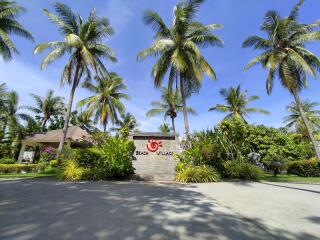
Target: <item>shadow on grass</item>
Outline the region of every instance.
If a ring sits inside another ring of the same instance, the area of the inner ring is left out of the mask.
[[[124,182],[85,182],[81,183],[60,182],[44,179],[26,179],[20,180],[0,181],[0,239],[30,239],[34,240],[41,239],[88,239],[93,240],[98,239],[125,240],[142,239],[160,240],[171,239],[211,239],[232,239],[236,240],[243,239],[320,239],[315,236],[305,233],[293,234],[285,230],[270,229],[258,219],[245,219],[224,208],[220,207],[215,199],[210,199],[202,194],[192,190],[194,186],[185,184],[169,183],[162,184],[158,183]]]

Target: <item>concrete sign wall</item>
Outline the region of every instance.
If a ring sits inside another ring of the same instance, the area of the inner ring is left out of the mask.
[[[133,158],[133,165],[135,169],[135,174],[140,177],[145,179],[152,180],[174,180],[175,176],[175,171],[176,161],[173,157],[174,153],[178,153],[179,142],[179,138],[178,134],[170,133],[130,133],[129,138],[131,140],[133,140],[136,148]]]

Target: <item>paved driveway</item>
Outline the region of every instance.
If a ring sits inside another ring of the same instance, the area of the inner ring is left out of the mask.
[[[112,182],[67,183],[48,180],[0,180],[0,239],[12,239],[16,240],[29,239],[35,240],[58,239],[83,239],[87,240],[102,239],[120,240],[147,239],[155,240],[176,239],[236,239],[320,239],[320,185],[288,185],[276,186],[265,183],[252,183],[248,184],[231,183],[183,185],[172,183]]]

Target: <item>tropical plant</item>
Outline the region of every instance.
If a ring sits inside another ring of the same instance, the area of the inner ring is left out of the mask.
[[[42,60],[41,68],[44,69],[48,64],[61,57],[68,52],[70,56],[63,70],[61,80],[61,84],[67,83],[72,85],[67,106],[62,136],[59,145],[57,155],[59,155],[64,145],[71,113],[74,94],[77,87],[82,78],[86,78],[88,82],[91,77],[91,69],[97,74],[99,73],[106,74],[107,71],[101,60],[105,58],[113,62],[117,60],[114,56],[114,52],[106,45],[101,42],[106,36],[110,36],[113,34],[113,30],[109,23],[108,19],[104,17],[98,17],[94,8],[90,13],[89,16],[86,20],[79,15],[73,12],[67,5],[60,3],[55,3],[54,6],[57,15],[52,13],[45,9],[44,11],[50,20],[58,26],[60,32],[64,37],[63,41],[46,42],[38,45],[35,49],[35,53],[41,52],[47,49],[50,49],[50,53]]]
[[[257,100],[260,98],[256,95],[251,96],[247,96],[247,91],[241,92],[241,88],[239,84],[236,88],[232,87],[228,89],[222,88],[220,91],[221,96],[224,97],[225,103],[226,104],[218,104],[215,106],[209,109],[209,111],[215,111],[219,112],[228,113],[228,115],[224,118],[226,119],[235,117],[239,117],[245,120],[246,116],[247,118],[249,113],[258,113],[269,114],[269,112],[265,110],[258,108],[256,108],[248,107],[248,104],[253,101]]]
[[[309,24],[303,24],[298,22],[299,9],[305,0],[299,0],[290,13],[289,16],[281,17],[278,12],[273,10],[266,13],[265,17],[260,29],[267,34],[267,38],[263,38],[259,36],[252,36],[244,40],[243,47],[252,47],[255,49],[263,50],[264,52],[253,59],[244,68],[248,69],[255,65],[260,64],[268,71],[268,74],[266,86],[268,94],[272,92],[274,79],[278,76],[282,85],[293,95],[300,115],[306,127],[309,136],[311,140],[318,159],[320,160],[320,149],[312,131],[312,127],[303,109],[301,101],[298,93],[307,85],[307,74],[315,76],[320,67],[320,62],[319,58],[305,47],[306,43],[320,39],[320,31],[314,30],[320,25],[319,21]]]
[[[70,121],[71,125],[75,126],[79,126],[80,127],[88,132],[92,132],[97,129],[96,128],[94,125],[94,123],[91,118],[92,117],[88,115],[86,111],[79,111],[75,110],[77,111],[73,111],[71,115],[71,119]]]
[[[64,103],[64,98],[60,96],[54,96],[54,91],[50,89],[45,97],[42,97],[38,95],[34,94],[30,94],[31,96],[35,101],[35,105],[33,106],[24,106],[23,108],[27,109],[38,115],[40,119],[41,123],[42,131],[45,131],[47,122],[50,122],[54,116],[59,116],[63,114],[65,108]]]
[[[200,183],[211,182],[215,182],[219,181],[220,177],[216,170],[210,166],[203,165],[197,166],[188,164],[184,164],[178,163],[176,179],[176,181],[186,183]]]
[[[291,104],[286,107],[287,111],[290,113],[288,116],[284,117],[283,121],[286,125],[286,127],[295,129],[295,130],[303,135],[308,137],[308,134],[306,130],[306,127],[302,119],[300,114],[296,103],[292,102]],[[318,110],[314,109],[320,105],[320,103],[318,102],[310,102],[307,100],[301,102],[302,106],[307,118],[312,125],[313,126],[313,130],[317,130],[320,129],[320,110]]]
[[[161,133],[169,133],[171,130],[168,124],[166,123],[164,123],[160,125],[159,128],[158,128]]]
[[[148,111],[146,115],[148,116],[146,117],[151,117],[160,114],[164,114],[164,119],[165,121],[168,115],[171,119],[172,127],[174,133],[176,131],[175,126],[175,119],[177,116],[178,112],[183,111],[183,106],[178,91],[174,91],[170,88],[162,87],[161,92],[161,101],[155,101],[151,102],[151,104],[154,108]],[[186,107],[187,112],[192,114],[196,114],[196,111],[194,110],[190,107]]]
[[[187,0],[179,2],[174,8],[173,15],[173,22],[169,28],[159,14],[153,11],[147,11],[144,16],[145,23],[152,26],[155,31],[155,39],[151,46],[138,54],[138,59],[143,59],[150,56],[154,56],[158,57],[157,61],[153,67],[151,73],[154,80],[155,87],[160,87],[167,72],[169,71],[169,87],[170,89],[175,81],[177,86],[180,84],[180,91],[183,109],[185,131],[187,142],[189,141],[189,126],[186,101],[186,98],[199,89],[204,73],[208,75],[211,79],[216,79],[216,75],[214,71],[202,54],[199,48],[211,46],[222,46],[223,44],[219,37],[213,34],[213,31],[222,27],[220,24],[213,24],[205,25],[194,19],[199,8],[203,0]]]
[[[94,95],[89,97],[82,100],[78,103],[78,107],[86,106],[86,111],[89,116],[93,116],[95,121],[100,123],[102,126],[105,133],[106,129],[109,120],[115,125],[119,120],[118,114],[125,114],[125,107],[121,100],[123,99],[127,99],[130,97],[126,94],[121,92],[121,91],[126,89],[126,85],[123,83],[123,79],[113,72],[111,72],[104,77],[100,77],[96,76],[96,85],[89,82],[85,82],[84,87],[90,90]]]
[[[34,41],[32,34],[25,29],[16,19],[22,12],[25,12],[25,9],[19,6],[18,6],[16,2],[12,1],[1,0],[0,3],[0,54],[4,60],[12,60],[12,53],[19,53],[16,47],[10,38],[9,34],[13,34],[25,38],[29,40]]]

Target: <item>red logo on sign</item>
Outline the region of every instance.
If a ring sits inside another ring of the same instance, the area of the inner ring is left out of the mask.
[[[159,148],[160,147],[162,147],[163,146],[161,141],[158,141],[154,139],[150,139],[152,140],[148,140],[148,144],[146,146],[148,150],[148,151],[152,152],[156,152]]]

